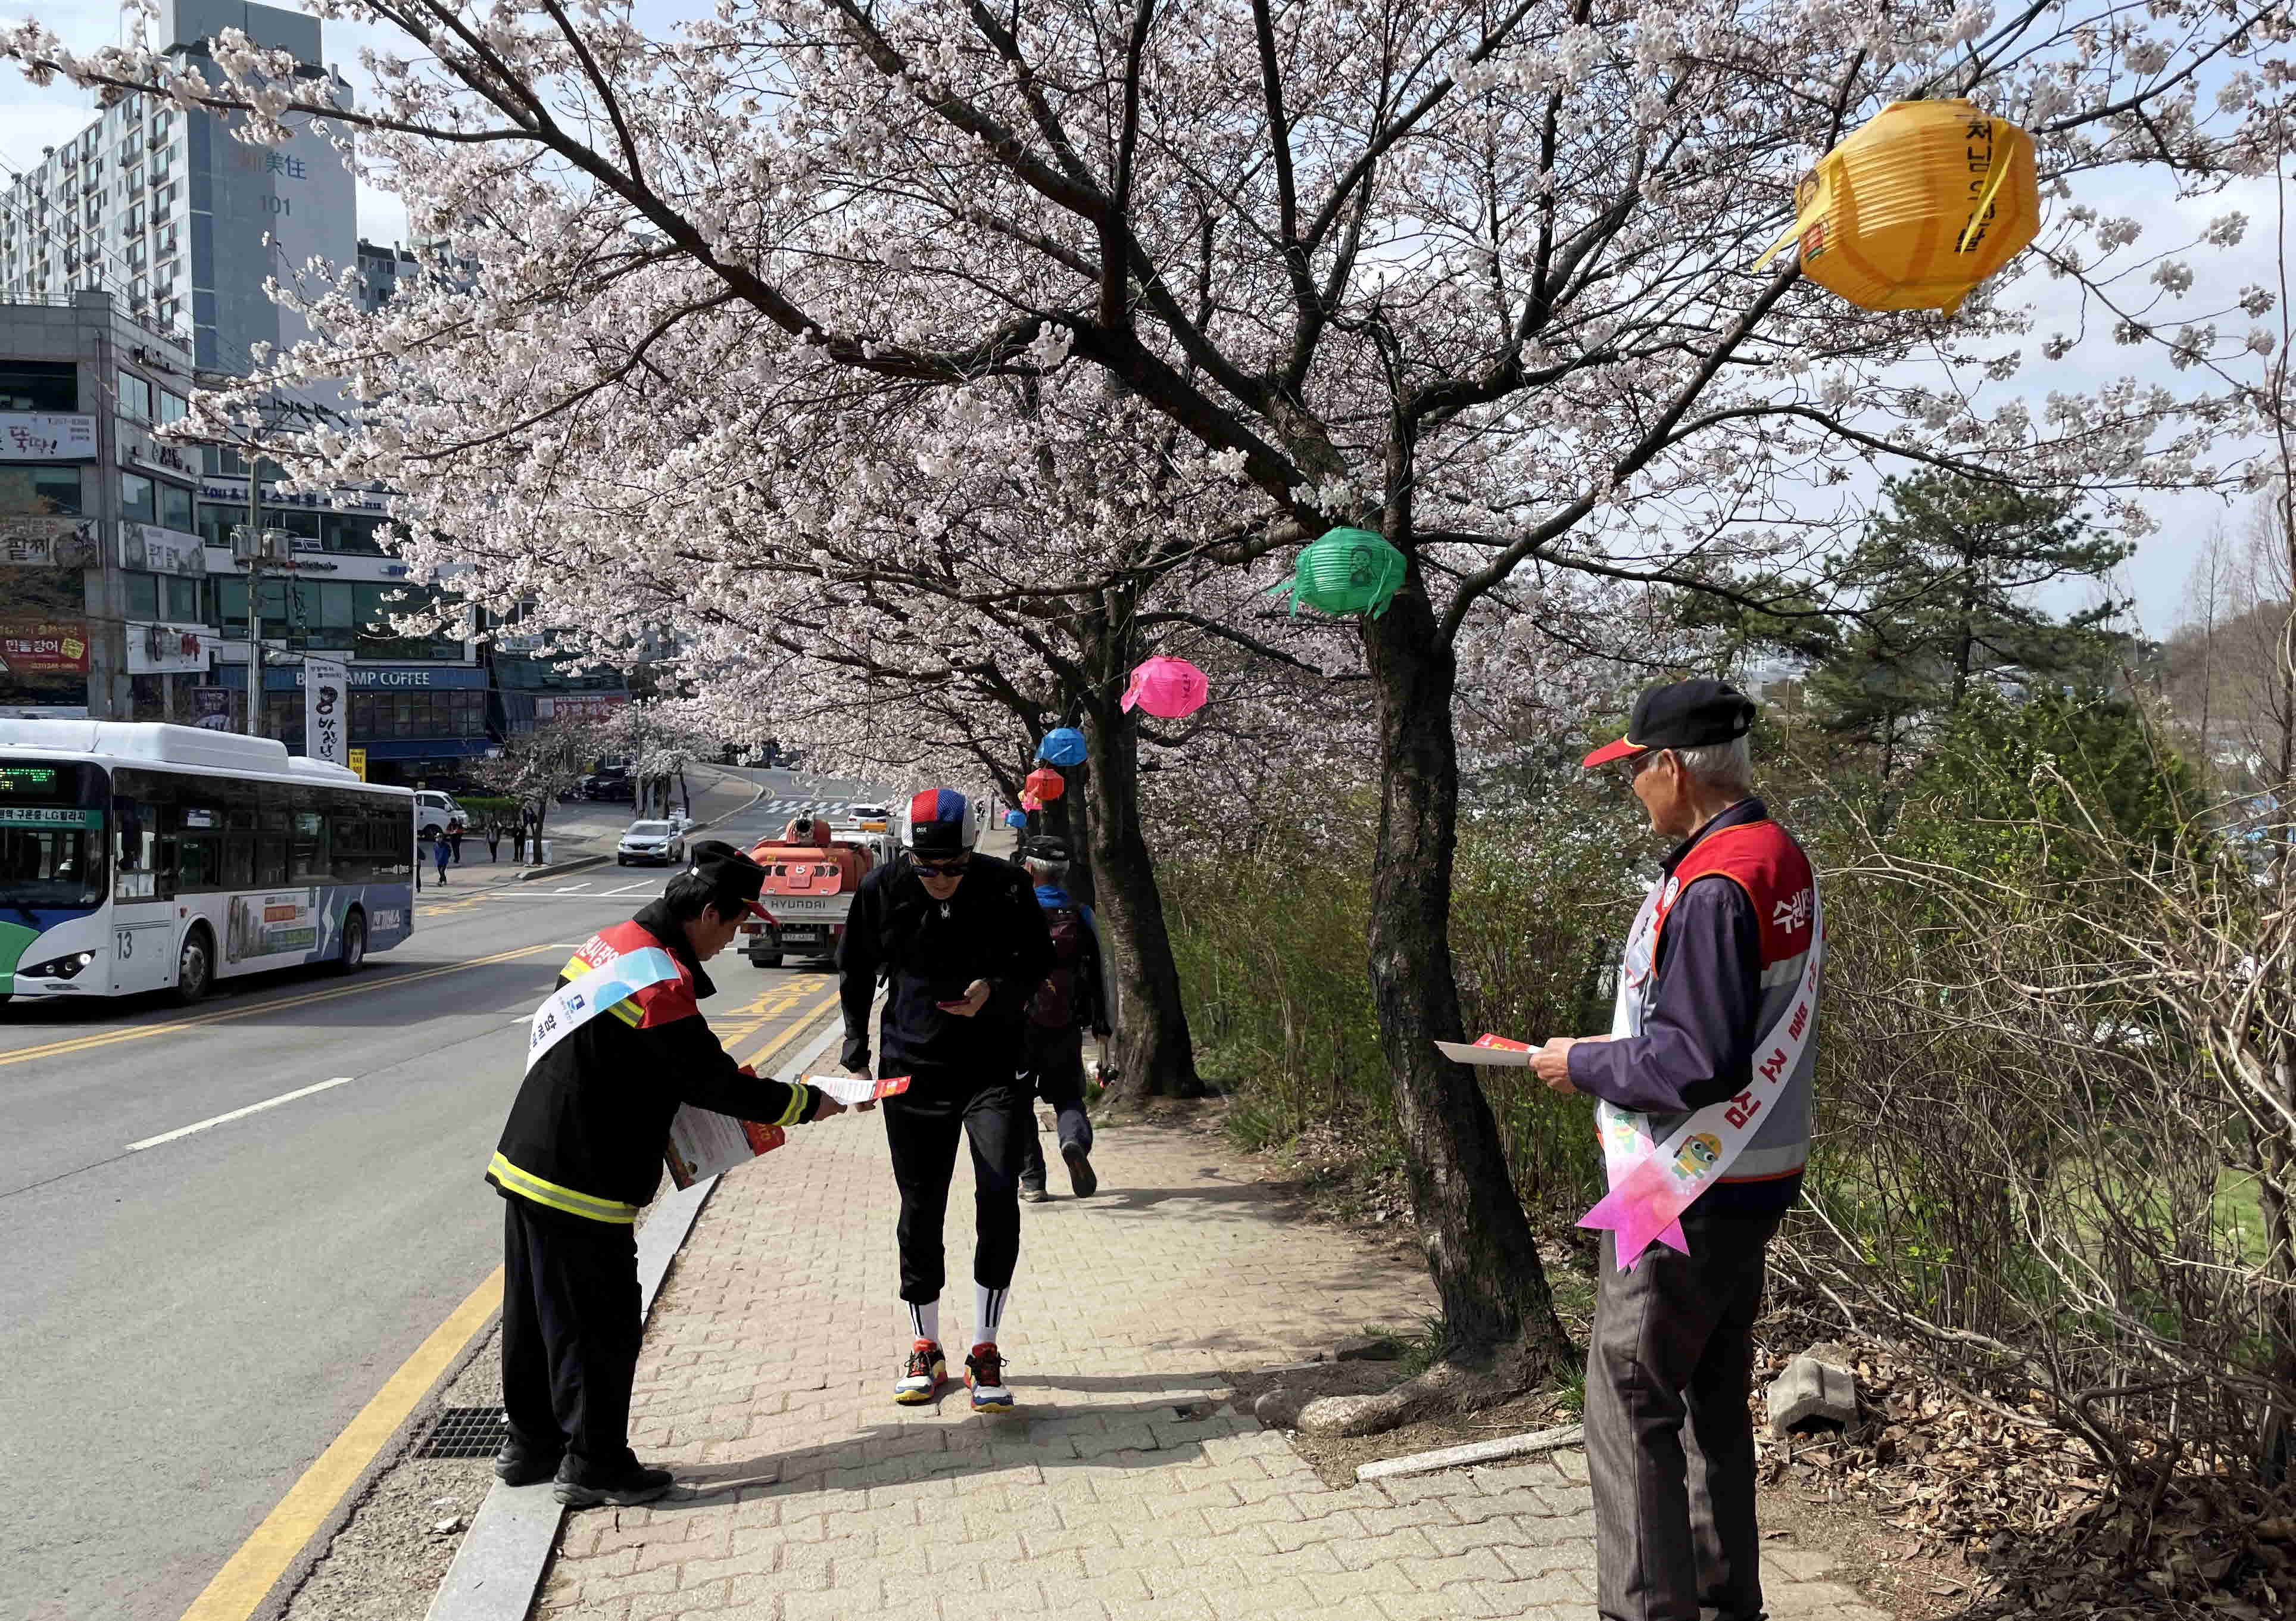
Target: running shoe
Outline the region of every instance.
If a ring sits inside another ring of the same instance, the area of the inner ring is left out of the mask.
[[[1014,1404],[1010,1392],[1004,1383],[1003,1361],[995,1344],[976,1345],[966,1359],[967,1378],[973,1411],[983,1413],[1010,1413]]]
[[[1071,1142],[1062,1145],[1061,1152],[1068,1168],[1073,1194],[1079,1198],[1091,1197],[1097,1191],[1098,1179],[1089,1161],[1087,1150],[1080,1144]]]
[[[1019,1186],[1019,1197],[1022,1202],[1036,1203],[1049,1202],[1050,1196],[1042,1181],[1033,1183],[1024,1181]]]
[[[947,1377],[945,1355],[939,1344],[919,1338],[908,1357],[904,1373],[897,1381],[893,1397],[898,1403],[910,1405],[929,1403],[937,1397]]]

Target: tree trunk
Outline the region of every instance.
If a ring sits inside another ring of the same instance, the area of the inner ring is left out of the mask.
[[[1103,687],[1087,704],[1086,823],[1107,982],[1115,1005],[1113,1063],[1125,1088],[1133,1096],[1199,1097],[1202,1094],[1161,899],[1139,815],[1137,736],[1132,717],[1118,708],[1113,689]]]
[[[1456,665],[1452,649],[1441,640],[1414,557],[1404,588],[1382,616],[1365,620],[1363,632],[1379,703],[1382,786],[1369,926],[1369,971],[1406,1152],[1408,1182],[1455,1360],[1480,1358],[1513,1343],[1536,1375],[1572,1357],[1522,1209],[1513,1190],[1496,1123],[1473,1072],[1440,1056],[1433,1042],[1461,1038],[1462,1024],[1447,933],[1458,793],[1457,760],[1452,718]]]

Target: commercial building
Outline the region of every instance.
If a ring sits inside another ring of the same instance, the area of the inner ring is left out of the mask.
[[[280,147],[255,147],[234,139],[221,119],[142,96],[127,96],[36,164],[8,153],[8,183],[0,195],[0,301],[66,301],[78,290],[110,291],[127,312],[169,333],[186,336],[201,370],[246,372],[257,345],[288,346],[308,335],[301,318],[265,296],[266,277],[290,275],[315,256],[337,266],[351,262],[356,248],[355,184],[340,153],[308,122]],[[234,0],[160,0],[168,50],[201,63],[211,83],[222,77],[209,58],[214,35],[235,26],[260,45],[292,52],[317,97],[349,106],[350,88],[322,63],[320,22],[297,12]]]
[[[212,640],[203,612],[209,559],[193,525],[198,466],[193,452],[155,440],[152,428],[184,416],[193,377],[190,350],[124,312],[105,292],[80,292],[69,303],[0,306],[0,714],[113,719],[193,719],[188,687],[205,682]]]
[[[108,292],[81,290],[67,303],[0,305],[0,714],[175,720],[237,730],[244,726],[250,639],[250,567],[232,555],[232,530],[250,520],[247,472],[227,451],[166,443],[152,432],[184,417],[196,374],[190,350],[127,313]],[[405,637],[390,622],[430,597],[381,545],[381,493],[291,494],[261,479],[253,515],[258,526],[287,531],[289,555],[265,565],[255,596],[266,654],[265,733],[299,745],[301,654],[324,652],[352,665],[351,745],[367,748],[371,774],[384,781],[441,772],[488,748],[489,675],[468,636]]]

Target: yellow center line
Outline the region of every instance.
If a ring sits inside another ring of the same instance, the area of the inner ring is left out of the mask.
[[[198,1027],[291,1008],[389,988],[559,949],[551,945],[531,945],[435,967],[395,975],[373,975],[348,985],[81,1037],[0,1053],[0,1066],[88,1050],[103,1046],[174,1033]]]
[[[184,1613],[183,1621],[242,1621],[250,1615],[379,1452],[453,1361],[500,1306],[504,1273],[498,1266],[422,1343],[299,1479]]]
[[[750,1058],[742,1060],[760,1071],[800,1040],[816,1032],[815,1016],[835,1005],[838,1000],[838,988],[832,982],[819,997],[794,1015],[790,1024],[778,1034],[779,1039]]]

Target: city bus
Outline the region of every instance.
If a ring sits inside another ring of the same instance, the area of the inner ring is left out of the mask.
[[[220,977],[322,962],[345,973],[411,935],[414,912],[414,815],[410,790],[367,784],[345,769],[288,753],[283,743],[175,725],[0,718],[0,1000],[68,1000],[165,991],[186,1004],[201,999]]]

